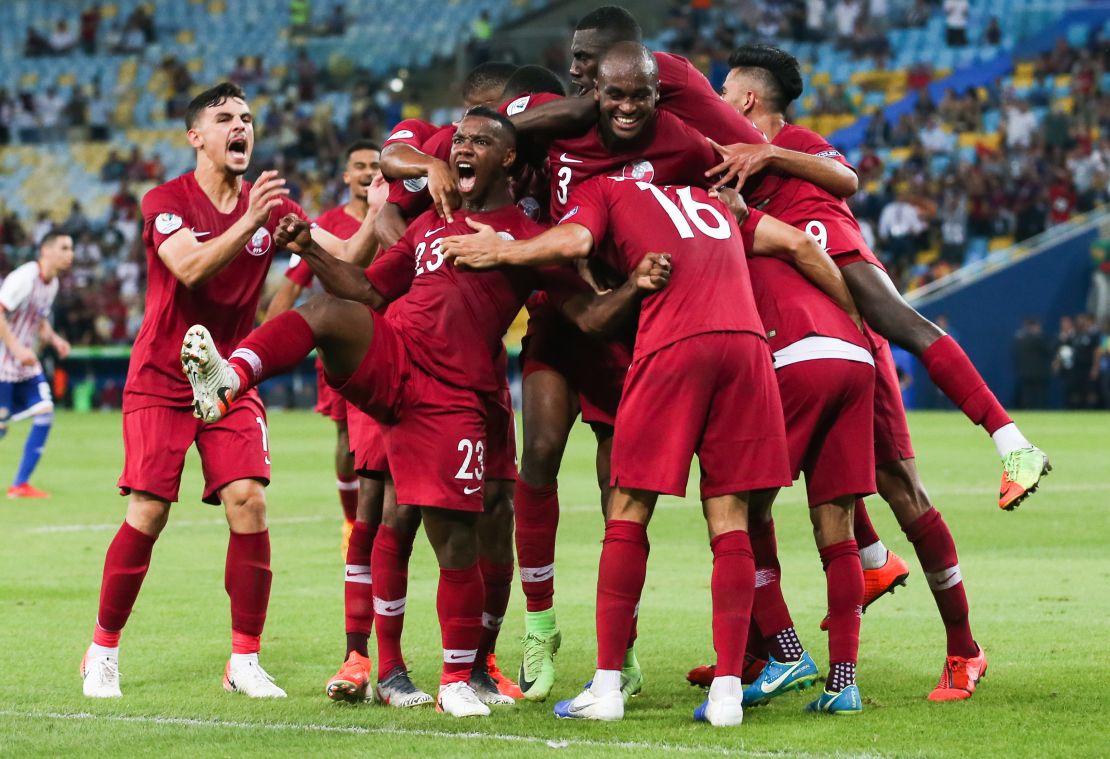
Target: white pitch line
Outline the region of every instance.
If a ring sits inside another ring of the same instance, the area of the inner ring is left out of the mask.
[[[844,759],[882,759],[879,754],[812,754],[789,751],[764,751],[660,742],[608,741],[573,738],[549,738],[508,734],[473,732],[458,732],[390,727],[375,728],[304,723],[267,723],[161,716],[98,715],[84,712],[70,713],[0,710],[0,717],[73,721],[83,720],[223,729],[312,732],[331,734],[372,735],[390,735],[452,740],[483,740],[542,745],[555,749],[571,747],[652,751],[766,758],[788,757],[801,757],[815,759],[819,757],[839,757]]]
[[[28,528],[25,532],[35,534],[46,534],[107,531],[120,529],[120,521],[111,523],[76,524],[66,525],[52,525]],[[301,524],[328,521],[338,521],[338,516],[311,516],[272,517],[267,520],[269,524]],[[168,524],[172,527],[205,527],[226,525],[226,519],[208,519],[206,520],[173,520]]]

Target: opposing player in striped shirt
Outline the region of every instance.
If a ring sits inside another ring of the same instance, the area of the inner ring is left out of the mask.
[[[29,480],[42,454],[53,420],[53,403],[50,389],[35,351],[36,338],[53,346],[62,358],[69,354],[70,344],[54,331],[48,318],[59,287],[58,275],[69,269],[73,259],[73,240],[69,235],[51,230],[41,241],[38,259],[16,268],[0,285],[0,440],[5,436],[9,422],[32,418],[31,430],[27,437],[22,458],[14,479],[7,492],[8,498],[44,498],[49,494],[33,487]]]

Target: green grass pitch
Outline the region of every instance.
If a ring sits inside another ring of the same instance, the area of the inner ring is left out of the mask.
[[[711,659],[709,596],[710,556],[696,500],[664,499],[651,526],[652,552],[641,613],[639,654],[645,673],[645,693],[632,701],[621,724],[573,723],[554,719],[550,702],[499,709],[490,719],[458,721],[433,712],[331,704],[322,689],[343,655],[340,519],[331,466],[334,434],[329,421],[301,412],[272,414],[271,433],[275,481],[269,492],[275,578],[262,661],[291,697],[279,702],[258,702],[223,693],[219,683],[229,647],[228,606],[222,585],[226,530],[220,510],[199,504],[199,462],[191,458],[179,503],[159,544],[142,594],[122,641],[123,700],[107,703],[83,699],[77,669],[94,622],[103,554],[125,510],[113,488],[122,460],[119,415],[59,415],[35,484],[54,493],[48,502],[4,502],[0,510],[0,756],[537,756],[645,756],[664,751],[684,755],[793,756],[1106,756],[1110,688],[1110,513],[1107,509],[1110,414],[1029,414],[1019,417],[1025,432],[1051,454],[1055,469],[1040,492],[1013,514],[994,505],[1000,467],[989,439],[957,414],[916,414],[910,419],[926,485],[956,535],[977,638],[989,655],[989,674],[969,703],[932,704],[924,698],[941,672],[944,632],[911,550],[888,511],[871,498],[873,518],[888,544],[915,567],[907,588],[879,601],[864,618],[859,676],[866,712],[849,720],[803,714],[813,691],[783,697],[767,707],[750,709],[739,729],[717,730],[691,721],[702,694],[683,681],[688,667]],[[555,697],[571,697],[592,673],[594,590],[601,529],[589,432],[579,424],[563,467],[556,603],[564,638]],[[786,593],[803,641],[825,671],[827,643],[816,627],[824,609],[824,583],[801,496],[787,491],[775,511]],[[413,556],[405,644],[415,681],[431,691],[436,682],[440,646],[433,604],[437,571],[423,535]],[[508,672],[518,665],[523,602],[516,586],[499,647],[500,662]],[[8,477],[16,465],[26,427],[18,424],[0,445],[0,475]]]

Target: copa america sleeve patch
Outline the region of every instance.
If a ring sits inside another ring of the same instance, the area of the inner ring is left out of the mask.
[[[842,155],[839,151],[835,150],[828,150],[814,154],[818,157],[829,157],[829,158],[841,156]]]
[[[510,117],[520,113],[526,109],[530,100],[529,94],[516,99],[507,106],[506,111],[506,115]]]
[[[560,224],[566,221],[578,213],[579,209],[579,206],[575,206],[561,217],[558,222]]]
[[[414,134],[411,130],[403,129],[393,133],[386,139],[386,143],[396,140],[413,138]]]
[[[163,235],[168,235],[181,228],[183,221],[181,217],[172,213],[163,213],[156,216],[154,224],[156,230]]]

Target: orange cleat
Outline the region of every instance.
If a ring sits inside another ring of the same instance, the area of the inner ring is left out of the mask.
[[[896,586],[905,586],[909,573],[909,567],[901,557],[887,549],[887,559],[883,566],[873,569],[864,569],[864,596],[861,610],[865,612],[870,605],[887,593],[893,594]],[[828,629],[828,615],[820,622],[820,629],[824,631]]]
[[[987,661],[984,650],[980,647],[977,655],[970,658],[954,656],[948,656],[940,679],[937,685],[927,698],[932,701],[946,701],[965,700],[972,696],[980,679],[985,676],[987,669]]]
[[[40,499],[50,497],[50,494],[34,487],[28,482],[10,486],[7,491],[7,497],[12,499],[21,498]]]
[[[341,545],[341,558],[345,563],[347,555],[351,534],[352,535],[354,525],[354,521],[344,519],[342,530]]]
[[[696,667],[688,672],[686,679],[690,685],[709,688],[715,676],[715,663]],[[745,653],[744,667],[741,677],[742,682],[748,684],[753,683],[759,677],[767,663],[766,659],[757,659]]]
[[[367,686],[370,681],[371,667],[370,659],[352,650],[346,660],[335,675],[327,682],[326,693],[329,699],[336,701],[358,702],[365,699]]]
[[[487,657],[487,670],[490,676],[497,685],[498,691],[503,695],[508,696],[514,699],[523,699],[524,695],[517,683],[513,681],[502,673],[497,664],[495,653],[490,653]]]

